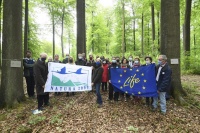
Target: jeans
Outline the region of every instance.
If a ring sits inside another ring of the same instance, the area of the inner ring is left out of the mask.
[[[162,112],[166,113],[166,96],[165,98],[166,92],[159,92],[158,96],[159,96],[160,101],[161,111]],[[159,97],[153,97],[153,104],[152,104],[154,108],[157,108],[158,98]]]
[[[96,83],[95,86],[97,98],[97,103],[100,105],[102,105],[102,98],[100,92],[100,87],[101,83]]]

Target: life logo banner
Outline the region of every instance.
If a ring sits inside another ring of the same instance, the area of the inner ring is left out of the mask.
[[[57,63],[51,62],[49,62],[48,65],[48,78],[46,83],[44,92],[75,92],[88,91],[92,90],[91,83],[92,69],[91,67],[74,65]]]
[[[125,93],[129,95],[145,97],[155,97],[159,94],[157,94],[157,90],[155,74],[155,64],[150,64],[152,65],[142,66],[141,66],[137,68],[130,68],[132,69],[126,68],[112,68],[110,69],[111,77],[111,83],[113,87],[116,92],[120,92]]]

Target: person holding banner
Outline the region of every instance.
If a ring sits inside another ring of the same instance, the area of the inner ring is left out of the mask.
[[[46,53],[42,53],[41,55],[40,53],[40,58],[38,59],[33,68],[34,72],[36,87],[37,96],[38,106],[38,110],[43,110],[43,105],[45,106],[49,106],[49,93],[45,93],[44,91],[45,85],[47,79],[48,69],[45,63],[46,57],[47,59],[47,55]]]
[[[102,99],[100,92],[100,87],[102,80],[103,68],[101,66],[101,61],[99,57],[96,61],[96,63],[94,71],[92,78],[92,87],[94,85],[96,90],[97,100],[98,108],[102,107],[102,102],[103,104]]]
[[[152,57],[148,56],[146,56],[145,59],[145,64],[141,66],[146,66],[152,64]],[[148,106],[152,105],[153,101],[153,97],[146,97],[146,104],[144,105]]]
[[[158,59],[158,65],[156,69],[157,71],[156,79],[157,83],[157,90],[160,101],[161,113],[161,114],[165,115],[166,113],[166,93],[168,89],[170,86],[172,70],[171,69],[167,62],[167,59],[166,55],[160,55]],[[158,97],[154,97],[153,100],[153,107],[152,111],[156,111],[157,107],[158,99]]]
[[[111,101],[112,99],[113,101],[113,95],[114,89],[111,83],[111,73],[110,72],[111,68],[120,68],[120,66],[117,62],[115,57],[112,58],[112,63],[109,67],[108,69],[109,69],[108,73],[109,83],[109,96],[107,100]],[[115,92],[114,95],[114,101],[118,101],[119,96],[119,92]]]

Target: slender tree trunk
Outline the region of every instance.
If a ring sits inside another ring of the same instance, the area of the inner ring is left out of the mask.
[[[94,11],[92,11],[92,35],[91,34],[92,40],[92,51],[94,54],[94,37],[93,39],[94,35],[93,36],[94,32],[93,33],[94,26],[94,19],[93,21],[94,16],[93,15],[94,15]]]
[[[28,0],[25,0],[25,19],[24,32],[24,57],[26,57],[26,53],[28,49],[28,11],[29,13],[28,4]]]
[[[147,32],[148,35],[147,44],[149,48],[150,44],[150,29],[149,22],[147,26],[148,26],[148,34]],[[149,51],[149,50],[148,49],[148,51]]]
[[[133,22],[133,51],[136,51],[136,44],[135,35],[136,37],[135,32],[136,34],[135,29],[135,18],[134,7],[132,3],[132,8]]]
[[[158,51],[160,52],[161,45],[160,42],[160,14],[161,13],[157,12],[157,26],[158,24],[157,34],[158,38],[157,36],[158,44]]]
[[[15,60],[22,64],[22,0],[4,0],[3,5],[3,35],[2,56],[3,60],[2,65],[2,76],[1,80],[0,97],[0,106],[3,107],[13,107],[16,103],[21,101],[24,100],[23,79],[23,71],[22,66],[20,67],[11,67],[11,61]]]
[[[85,0],[76,0],[76,4],[77,8],[76,6],[77,14],[77,54],[80,53],[84,53],[82,52],[86,53],[86,35],[85,31],[86,33],[85,26]],[[77,56],[78,58],[78,55]]]
[[[70,29],[68,35],[69,39],[68,37],[69,50],[69,55],[71,51],[70,48],[71,41],[70,40]]]
[[[62,14],[61,25],[61,44],[62,54],[63,59],[64,57],[64,51],[63,38],[64,24],[65,10],[65,5],[62,10]],[[63,0],[63,4],[66,2]]]
[[[179,0],[161,0],[161,54],[163,54],[167,55],[169,63],[170,64],[170,59],[178,59],[179,63],[178,64],[170,65],[172,70],[172,79],[173,97],[181,104],[183,100],[182,101],[181,93],[183,90],[181,85],[180,72],[180,29],[180,12],[179,14],[180,9],[179,4]]]
[[[53,32],[52,30],[53,34],[52,32],[53,38],[53,56],[52,57],[56,56],[55,55],[55,26],[54,13],[52,11],[52,26]]]
[[[183,41],[184,47],[185,57],[185,61],[184,65],[185,63],[185,68],[186,70],[189,69],[190,65],[190,59],[189,61],[190,51],[190,28],[191,12],[191,8],[192,0],[185,0],[186,4],[185,15],[184,30],[184,36]]]
[[[144,20],[143,14],[142,12],[142,25],[141,23],[142,28],[141,41],[141,53],[143,57],[144,54],[144,22],[143,18]]]
[[[1,24],[2,16],[2,0],[0,0],[0,72],[2,68],[2,42],[1,38],[2,32],[2,22]]]
[[[123,57],[126,51],[125,37],[125,8],[124,10],[125,7],[124,0],[121,1],[122,5],[122,51]]]
[[[155,36],[155,17],[154,13],[155,15],[154,10],[154,4],[152,1],[151,6],[151,14],[152,28],[152,53],[155,53],[153,52],[155,49],[155,44],[154,46]]]

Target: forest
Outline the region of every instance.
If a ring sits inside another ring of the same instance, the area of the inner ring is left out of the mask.
[[[1,38],[0,43],[0,75],[0,131],[3,132],[198,132],[200,129],[200,90],[199,77],[200,71],[199,67],[200,57],[199,34],[200,29],[198,14],[200,11],[200,0],[106,0],[112,1],[112,5],[106,6],[106,3],[102,4],[101,0],[36,0],[32,1],[28,0],[0,0],[0,16],[1,20],[0,29]],[[113,56],[126,57],[132,56],[140,58],[142,63],[145,63],[144,56],[152,56],[153,62],[158,63],[158,55],[163,54],[167,55],[169,64],[172,69],[172,88],[171,94],[172,98],[168,102],[169,112],[165,117],[151,112],[149,108],[142,105],[134,105],[130,102],[125,103],[111,104],[106,102],[107,92],[102,92],[103,101],[105,101],[104,107],[99,109],[94,105],[95,101],[95,94],[91,93],[81,93],[71,97],[66,98],[64,94],[58,97],[50,95],[51,106],[43,113],[39,115],[34,115],[30,112],[36,107],[36,99],[29,99],[26,95],[26,87],[23,75],[23,65],[20,63],[26,55],[27,50],[32,51],[32,56],[36,61],[42,52],[47,53],[48,57],[54,57],[55,53],[59,55],[61,61],[68,54],[76,60],[78,53],[86,53],[86,59],[91,53],[94,57],[99,56],[104,56],[111,59]],[[45,12],[46,17],[38,19],[41,12]],[[17,67],[12,67],[12,62],[19,63]],[[172,60],[177,60],[178,63],[173,64]],[[46,22],[41,24],[42,21]]]

